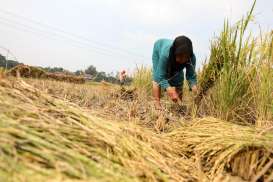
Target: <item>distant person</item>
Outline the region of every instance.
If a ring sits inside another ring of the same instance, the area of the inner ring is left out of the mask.
[[[125,82],[127,75],[126,70],[122,70],[119,74],[119,80],[121,85],[124,85],[125,83]]]
[[[196,93],[197,91],[197,81],[195,68],[196,64],[196,58],[193,51],[192,41],[188,37],[184,36],[179,36],[174,40],[164,39],[160,39],[156,41],[154,45],[152,58],[153,64],[153,88],[152,92],[156,102],[157,107],[161,108],[160,100],[161,94],[161,89],[166,90],[168,95],[174,102],[178,102],[182,101],[182,92],[184,77],[183,69],[186,68],[186,77],[190,90]]]

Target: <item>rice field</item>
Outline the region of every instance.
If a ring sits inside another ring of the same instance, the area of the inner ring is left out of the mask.
[[[273,48],[273,32],[264,32],[257,36],[247,35],[247,26],[251,22],[252,10],[243,19],[233,26],[226,20],[222,33],[212,40],[209,61],[198,76],[199,93],[196,97],[185,88],[183,106],[177,106],[165,97],[163,99],[164,110],[159,111],[154,108],[151,92],[151,69],[140,66],[136,71],[132,85],[124,87],[105,83],[94,83],[77,84],[44,78],[42,79],[14,77],[9,76],[4,70],[0,70],[0,181],[10,182],[63,181],[194,181],[210,182],[257,181],[273,182]]]

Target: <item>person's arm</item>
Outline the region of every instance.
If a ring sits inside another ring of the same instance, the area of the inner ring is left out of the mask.
[[[195,69],[196,65],[196,58],[194,54],[193,57],[191,59],[191,63],[187,64],[186,69],[186,78],[189,84],[190,89],[191,91],[193,87],[195,88],[197,84],[197,77]]]
[[[156,74],[156,81],[160,86],[162,89],[166,90],[170,98],[175,102],[177,102],[179,100],[179,96],[177,92],[175,87],[172,87],[168,81],[167,76],[167,66],[168,58],[166,57],[162,57],[159,59],[159,63]]]
[[[183,85],[184,75],[183,68],[181,71],[177,72],[173,78],[172,79],[172,84],[175,88],[180,100],[182,101],[182,93],[183,87],[182,89]]]

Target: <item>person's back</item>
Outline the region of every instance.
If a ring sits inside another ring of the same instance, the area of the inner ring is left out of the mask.
[[[173,44],[173,40],[167,39],[160,39],[156,41],[154,45],[154,53],[158,55],[152,55],[155,56],[161,56],[168,57],[169,55],[170,49]]]

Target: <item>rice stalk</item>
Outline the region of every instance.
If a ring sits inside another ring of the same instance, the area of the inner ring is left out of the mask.
[[[95,179],[105,181],[184,181],[191,180],[195,181],[197,178],[192,172],[193,167],[190,159],[181,158],[181,153],[178,154],[168,146],[168,140],[161,137],[132,123],[130,124],[120,123],[99,118],[83,111],[77,106],[61,100],[55,99],[36,89],[22,81],[7,81],[13,84],[0,86],[0,137],[0,150],[3,155],[9,162],[0,163],[3,165],[0,170],[3,177],[8,180],[14,178],[19,180],[17,173],[24,178],[26,174],[25,171],[31,171],[44,179],[53,178],[58,175],[63,179],[88,180]],[[10,162],[19,164],[10,168],[7,166]],[[174,160],[178,162],[174,168],[173,164]],[[17,169],[18,166],[23,169]],[[9,169],[10,173],[5,169]]]
[[[267,179],[273,171],[273,166],[271,166],[264,168],[273,158],[273,135],[271,131],[261,133],[261,130],[251,126],[242,126],[214,118],[202,118],[180,128],[167,135],[171,138],[176,149],[185,154],[190,158],[196,155],[200,156],[202,167],[205,173],[212,179],[225,172],[230,172],[234,175],[240,176],[246,180],[251,180],[258,174],[262,174],[259,178]]]
[[[138,89],[141,93],[146,95],[150,95],[152,87],[152,73],[151,69],[146,67],[142,65],[143,66],[138,67],[133,75],[133,80],[132,85],[133,87]]]

